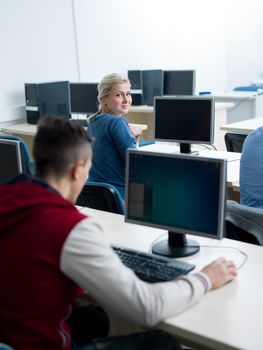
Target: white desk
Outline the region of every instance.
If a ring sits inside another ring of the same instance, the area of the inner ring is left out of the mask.
[[[25,123],[21,123],[23,124],[17,124],[6,127],[2,127],[1,129],[3,132],[15,134],[31,136],[35,136],[37,129],[37,125]],[[141,127],[143,131],[148,129],[147,125],[145,124],[129,124],[139,127]]]
[[[256,117],[258,118],[253,118],[249,119],[234,123],[226,124],[221,126],[220,129],[224,131],[243,132],[249,132],[254,131],[259,127],[263,126],[263,117]]]
[[[130,110],[126,117],[129,122],[147,124],[149,129],[143,134],[143,139],[150,140],[154,139],[154,123],[153,106],[133,106]],[[221,150],[225,150],[224,136],[224,132],[220,130],[220,126],[227,123],[227,110],[234,108],[234,103],[225,103],[219,102],[221,103],[215,103],[215,138],[214,142],[217,149]]]
[[[243,260],[243,256],[236,251],[224,247],[235,247],[240,249],[248,255],[248,260],[239,272],[238,279],[219,289],[208,293],[199,304],[181,314],[164,321],[157,327],[174,335],[184,344],[192,346],[196,349],[234,350],[239,349],[253,350],[262,349],[262,323],[263,307],[262,298],[263,282],[262,276],[263,247],[253,245],[226,239],[218,241],[200,237],[195,237],[199,242],[201,246],[200,252],[193,256],[182,259],[196,265],[198,270],[217,257],[222,256],[233,260],[239,266]],[[113,243],[141,250],[147,252],[153,241],[162,235],[165,231],[148,227],[125,223],[123,216],[119,215],[85,208],[81,211],[94,216],[103,228],[106,234]]]
[[[210,96],[214,97],[216,102],[233,103],[234,107],[228,110],[227,115],[227,123],[232,123],[247,119],[250,117],[253,118],[258,117],[263,115],[263,97],[262,93],[247,91],[241,91],[219,92],[214,91]]]

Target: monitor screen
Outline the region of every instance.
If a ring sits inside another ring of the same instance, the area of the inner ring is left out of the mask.
[[[0,173],[0,183],[2,183],[8,180],[22,172],[22,168],[20,152],[20,142],[15,140],[0,139],[0,162],[1,166]]]
[[[128,78],[131,84],[131,89],[134,90],[141,90],[142,88],[142,71],[140,70],[128,70]]]
[[[193,95],[195,92],[195,70],[175,70],[171,71],[164,71],[164,89],[163,94],[166,95]]]
[[[98,91],[97,89],[98,83],[70,83],[70,93],[71,109],[71,113],[90,114],[94,113],[98,111]]]
[[[181,147],[181,151],[185,153],[190,153],[190,144],[195,143],[208,144],[212,144],[214,139],[214,99],[211,97],[199,97],[195,96],[181,97],[172,96],[168,97],[156,97],[154,103],[155,130],[154,134],[156,140],[180,142]],[[186,143],[188,146],[185,152],[183,150]]]
[[[189,234],[219,239],[223,237],[225,203],[226,179],[226,160],[188,155],[159,153],[130,149],[127,154],[126,171],[126,206],[125,221],[169,230],[169,239],[161,241],[154,245],[152,251],[157,254],[171,256],[183,256],[192,255],[200,249],[198,243],[187,242],[184,234]]]
[[[60,117],[66,118],[70,118],[70,114],[69,91],[69,81],[56,81],[58,82],[40,83],[38,84],[39,102],[39,109],[40,117],[44,116],[47,114],[53,114]]]
[[[146,105],[153,106],[154,96],[162,96],[163,94],[163,71],[161,70],[143,70],[142,73],[142,85],[143,103]]]

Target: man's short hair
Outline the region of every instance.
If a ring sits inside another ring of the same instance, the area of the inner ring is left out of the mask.
[[[78,160],[82,160],[87,161],[91,156],[91,147],[92,139],[84,128],[84,127],[72,121],[54,116],[48,115],[40,119],[38,125],[38,130],[34,140],[33,153],[36,169],[36,175],[43,177],[51,175],[57,178],[66,175],[70,167]]]

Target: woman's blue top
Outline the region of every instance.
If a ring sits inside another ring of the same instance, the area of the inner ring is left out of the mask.
[[[89,181],[109,183],[116,187],[119,191],[123,199],[125,195],[125,168],[126,152],[127,148],[136,148],[136,142],[135,138],[132,134],[128,124],[125,118],[121,116],[115,116],[108,114],[99,114],[93,119],[89,123],[88,129],[94,139],[93,148],[92,168],[91,168],[89,176]]]

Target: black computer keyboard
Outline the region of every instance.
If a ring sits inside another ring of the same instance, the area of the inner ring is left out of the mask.
[[[121,247],[117,246],[112,246],[113,250],[115,251],[122,261],[124,265],[132,269],[139,278],[145,281],[150,282],[158,282],[169,281],[174,279],[182,275],[186,274],[195,268],[195,266],[191,264],[164,257],[154,254],[146,253],[139,251],[131,249]]]

